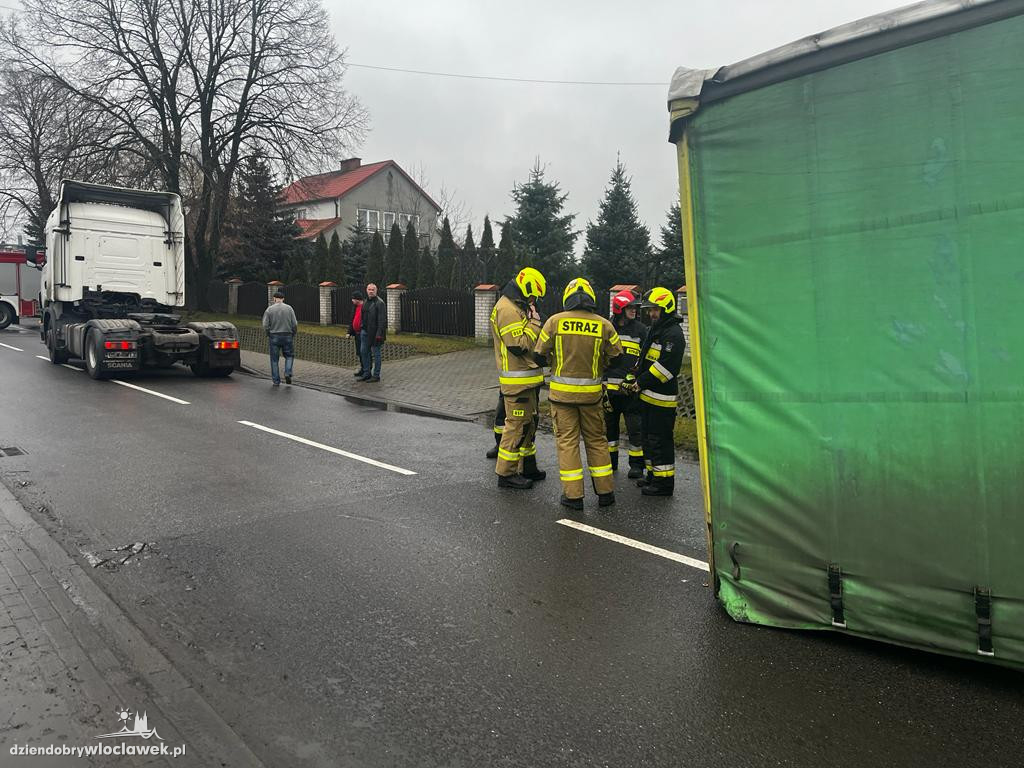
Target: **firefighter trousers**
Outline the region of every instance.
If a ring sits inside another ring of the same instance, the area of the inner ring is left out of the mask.
[[[505,412],[505,403],[504,396],[499,394],[497,405],[495,409],[494,420],[494,425],[493,429],[495,437],[495,445],[500,445],[501,439],[504,429],[506,415]]]
[[[618,468],[619,445],[621,416],[625,421],[628,438],[628,459],[630,467],[644,468],[644,463],[641,422],[640,404],[637,398],[615,393],[609,393],[605,416],[606,434],[613,470]]]
[[[586,452],[589,472],[595,492],[599,494],[611,493],[614,489],[614,481],[605,430],[602,403],[586,404],[566,404],[550,402],[560,474],[564,496],[573,499],[583,498],[584,492],[584,471],[581,459],[580,440],[582,436]]]
[[[644,461],[647,473],[647,479],[652,485],[670,490],[674,490],[675,458],[674,438],[673,433],[676,414],[675,406],[667,407],[641,402],[641,412]]]
[[[522,460],[537,454],[534,442],[538,419],[537,405],[539,388],[533,388],[516,395],[503,395],[505,414],[504,425],[498,450],[496,473],[503,476],[509,476],[520,473]]]

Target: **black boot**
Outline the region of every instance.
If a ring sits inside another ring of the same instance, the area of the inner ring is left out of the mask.
[[[579,511],[583,510],[583,498],[570,498],[563,494],[560,500],[561,505],[573,510]]]
[[[494,433],[495,441],[495,446],[486,452],[486,457],[489,459],[496,459],[498,455],[498,450],[501,440],[503,434],[496,432]]]
[[[615,504],[615,495],[613,491],[608,493],[598,495],[598,503],[600,507],[606,507]]]
[[[613,471],[617,471],[618,467],[618,451],[610,451],[611,466]]]
[[[523,458],[523,477],[536,482],[543,481],[546,477],[546,471],[539,470],[537,466],[536,455],[532,455]]]
[[[638,479],[642,477],[644,473],[644,469],[643,465],[631,464],[628,473],[627,477],[630,479]]]
[[[507,476],[498,475],[498,487],[502,488],[522,490],[530,489],[533,485],[533,481],[518,474]]]
[[[642,476],[636,480],[636,486],[641,488],[645,488],[653,483],[653,476],[651,473],[647,473],[646,476]]]
[[[674,489],[672,485],[651,482],[642,487],[642,495],[646,496],[663,497],[672,497]]]

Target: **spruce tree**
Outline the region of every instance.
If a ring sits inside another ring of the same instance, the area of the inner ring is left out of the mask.
[[[421,288],[435,286],[436,270],[434,257],[428,246],[424,246],[421,253],[418,268],[417,285]]]
[[[436,273],[435,278],[431,284],[446,287],[450,286],[452,273],[457,263],[458,257],[458,247],[454,241],[448,218],[446,216],[443,220],[440,240],[437,251]]]
[[[503,287],[516,273],[516,254],[510,227],[507,222],[503,225],[495,260],[492,276],[493,283]]]
[[[674,203],[666,214],[666,222],[661,228],[661,246],[651,260],[643,285],[648,287],[659,285],[673,291],[686,284],[684,261],[684,248],[682,236],[681,210],[679,203]]]
[[[318,236],[315,242],[313,256],[311,260],[308,278],[308,282],[312,285],[316,285],[327,279],[325,276],[329,267],[329,250],[327,242],[322,232]]]
[[[345,285],[345,266],[342,254],[342,248],[340,239],[336,230],[332,235],[329,246],[328,253],[328,270],[324,279],[334,282],[339,285]]]
[[[577,233],[572,228],[575,215],[562,213],[567,197],[560,189],[558,183],[545,181],[545,172],[538,162],[531,171],[527,182],[515,185],[511,195],[516,205],[516,213],[506,221],[516,248],[518,267],[533,266],[543,273],[549,286],[562,285],[571,277],[575,267],[573,248]]]
[[[279,185],[269,163],[261,150],[257,150],[245,159],[238,171],[238,183],[222,227],[222,241],[217,268],[218,275],[225,278],[238,277],[244,280],[263,281],[284,278],[288,269],[286,262],[293,263],[304,259],[305,245],[298,239],[299,229],[290,214],[281,213],[278,208]]]
[[[365,227],[358,223],[349,228],[350,234],[343,244],[342,249],[342,256],[345,274],[351,285],[365,285],[366,268],[372,239]]]
[[[384,284],[385,252],[385,248],[382,236],[379,231],[374,232],[366,265],[365,282],[368,284],[373,283],[377,285],[378,289],[382,290],[387,286]]]
[[[410,219],[407,226],[403,241],[403,251],[402,262],[398,280],[412,290],[418,287],[418,272],[419,254],[418,237],[414,221]]]
[[[286,255],[285,262],[282,268],[280,278],[285,284],[305,283],[308,279],[308,275],[313,254],[313,248],[309,241],[296,241],[296,247],[291,248]]]
[[[478,256],[481,268],[479,278],[479,283],[489,283],[496,279],[494,276],[496,254],[492,228],[489,216],[485,215],[483,231],[479,247]]]
[[[586,245],[582,260],[582,268],[596,287],[607,288],[616,283],[644,283],[644,267],[650,260],[651,250],[649,230],[639,221],[636,203],[631,190],[631,181],[626,175],[625,166],[618,159],[600,206],[596,222],[587,224]]]
[[[478,283],[479,265],[478,252],[474,240],[471,224],[468,224],[463,246],[452,273],[451,288],[463,291],[471,290]]]
[[[394,222],[389,234],[385,264],[385,279],[389,284],[399,282],[402,258],[404,253],[402,232],[398,224]]]

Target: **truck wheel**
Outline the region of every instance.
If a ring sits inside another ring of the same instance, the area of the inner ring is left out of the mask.
[[[103,342],[102,336],[94,331],[89,331],[85,344],[85,356],[86,370],[90,377],[97,380],[106,378],[107,374],[101,370],[101,364],[102,354],[100,346]]]
[[[55,331],[51,325],[46,332],[46,343],[49,359],[51,363],[56,365],[66,363],[69,358],[69,356],[66,350],[59,350],[57,347]]]
[[[13,308],[8,304],[4,303],[0,303],[0,330],[5,329],[13,323],[16,317],[16,314]]]

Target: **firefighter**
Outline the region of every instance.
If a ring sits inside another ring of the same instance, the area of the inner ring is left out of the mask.
[[[642,441],[640,403],[635,393],[622,392],[621,386],[626,376],[637,368],[641,349],[646,340],[648,328],[636,317],[641,301],[630,290],[623,290],[612,297],[612,323],[619,336],[624,354],[611,363],[606,373],[605,382],[607,401],[605,411],[606,433],[613,471],[618,469],[620,425],[621,419],[625,420],[628,437],[629,478],[634,480],[644,475],[644,463]]]
[[[490,317],[501,396],[504,404],[505,418],[498,449],[496,468],[499,488],[526,489],[547,476],[537,468],[534,439],[536,431],[538,392],[544,381],[543,369],[535,362],[532,353],[541,329],[540,316],[533,301],[544,296],[547,284],[542,274],[534,268],[526,267],[505,285]]]
[[[582,433],[589,473],[601,507],[615,503],[613,473],[604,426],[602,400],[603,394],[602,375],[609,362],[622,355],[619,337],[610,321],[597,314],[595,292],[586,279],[576,278],[568,284],[563,295],[563,312],[551,316],[543,327],[535,350],[539,364],[550,364],[549,397],[563,491],[560,504],[575,510],[583,509],[584,475],[579,444]]]
[[[680,323],[682,319],[676,314],[676,302],[673,292],[658,286],[647,293],[642,307],[648,314],[650,329],[642,350],[637,374],[627,376],[622,386],[626,391],[639,391],[646,476],[636,482],[645,496],[671,496],[674,490],[675,456],[673,433],[678,401],[678,377],[685,348],[685,341]]]

